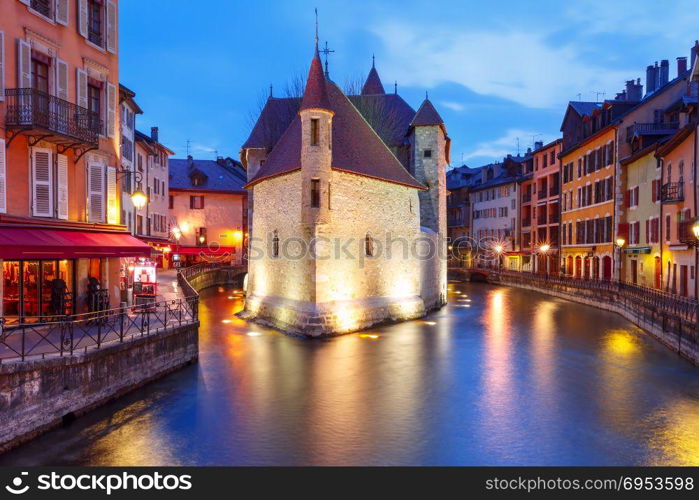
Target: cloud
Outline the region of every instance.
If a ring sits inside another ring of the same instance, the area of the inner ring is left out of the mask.
[[[460,84],[478,93],[507,99],[532,108],[550,108],[559,107],[579,93],[586,94],[594,90],[606,90],[608,95],[623,88],[624,83],[634,72],[608,68],[580,61],[574,44],[553,46],[547,40],[548,33],[533,31],[476,31],[444,26],[420,25],[405,21],[391,21],[373,27],[372,32],[381,39],[386,51],[385,59],[386,73],[394,74],[403,85],[429,87],[451,82]]]
[[[451,101],[439,101],[438,104],[443,107],[450,109],[457,112],[465,110],[465,106],[457,102]]]
[[[478,143],[475,145],[473,150],[464,154],[464,160],[475,158],[490,158],[497,160],[504,158],[508,154],[516,154],[517,150],[517,139],[519,139],[520,148],[520,152],[526,151],[527,147],[531,147],[532,143],[539,140],[547,143],[555,139],[556,137],[527,130],[517,129],[508,129],[504,136],[491,140]]]

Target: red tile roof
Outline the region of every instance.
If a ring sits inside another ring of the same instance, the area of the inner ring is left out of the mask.
[[[364,95],[376,95],[385,94],[385,91],[376,69],[373,65],[363,86],[361,94]]]
[[[311,63],[304,93],[301,104],[301,110],[310,109],[330,109],[326,90],[324,74],[322,64],[320,60],[317,45],[314,57]]]
[[[328,104],[326,108],[334,112],[332,123],[332,153],[331,168],[420,189],[427,188],[412,177],[350,101],[334,83],[326,82],[323,77],[323,88],[317,91],[326,95]],[[301,121],[298,115],[291,123],[272,150],[264,165],[253,179],[247,184],[247,188],[267,178],[292,172],[301,168],[300,154],[301,150]]]
[[[426,98],[418,110],[410,125],[411,127],[422,126],[443,125],[443,120],[430,101]]]

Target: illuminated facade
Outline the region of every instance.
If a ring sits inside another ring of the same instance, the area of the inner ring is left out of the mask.
[[[416,318],[446,302],[446,166],[448,162],[449,141],[445,126],[431,102],[427,98],[416,112],[396,94],[386,94],[374,66],[359,95],[347,96],[324,75],[316,47],[302,100],[270,98],[240,154],[248,173],[248,187],[252,195],[252,232],[244,317],[267,322],[283,330],[313,336],[336,334],[363,329],[384,321]]]

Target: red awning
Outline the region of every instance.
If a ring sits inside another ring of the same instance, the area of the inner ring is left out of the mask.
[[[151,247],[127,233],[87,232],[83,231],[2,227],[0,231],[0,259],[57,259],[80,258],[149,256],[151,252]]]
[[[172,246],[172,253],[176,254],[185,255],[199,255],[220,256],[235,253],[235,247],[220,247],[216,248],[200,247],[180,247]]]

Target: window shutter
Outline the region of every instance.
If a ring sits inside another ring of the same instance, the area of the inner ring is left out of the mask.
[[[68,101],[68,66],[66,62],[62,60],[57,58],[55,61],[56,75],[56,96],[59,98]]]
[[[68,220],[68,159],[67,155],[57,154],[57,185],[58,189],[57,192],[58,218]]]
[[[107,83],[107,137],[115,137],[116,113],[116,105],[117,97],[116,86],[110,83]]]
[[[116,4],[113,0],[108,0],[106,7],[106,18],[107,30],[106,34],[107,42],[107,50],[112,53],[117,53],[117,9]]]
[[[81,107],[86,109],[88,107],[87,88],[87,75],[86,71],[79,68],[77,68],[76,73],[76,104]]]
[[[650,226],[650,221],[648,218],[645,222],[645,241],[646,243],[650,243],[651,237],[650,239],[650,234],[649,230]]]
[[[41,217],[53,217],[52,208],[52,173],[51,150],[42,148],[35,148],[32,150],[33,204],[33,215]]]
[[[0,213],[6,213],[7,209],[6,186],[6,163],[5,140],[0,138]]]
[[[4,73],[5,73],[4,69],[5,63],[4,64],[5,59],[4,46],[4,32],[0,30],[0,101],[4,101],[5,97],[5,88]]]
[[[18,72],[17,70],[18,84],[18,88],[32,88],[31,69],[31,49],[30,44],[23,40],[18,39]]]
[[[624,205],[625,207],[629,207],[630,205],[630,190],[626,190],[624,196]]]
[[[104,170],[102,165],[98,164],[90,164],[88,167],[88,218],[89,222],[104,222]]]
[[[67,26],[68,25],[69,5],[69,0],[56,0],[55,5],[55,19],[57,23]]]
[[[656,200],[656,180],[654,180],[652,181],[651,190],[651,194],[652,202],[654,203]]]
[[[117,194],[116,171],[115,167],[107,167],[107,222],[110,224],[116,224],[119,222],[119,218]]]
[[[89,37],[88,36],[88,0],[78,0],[78,28],[79,34],[85,38]]]

